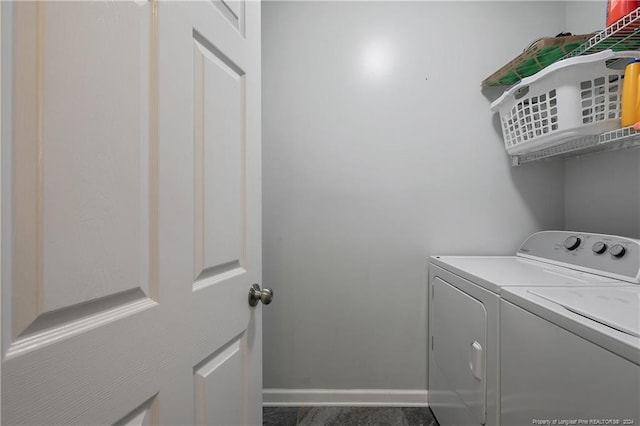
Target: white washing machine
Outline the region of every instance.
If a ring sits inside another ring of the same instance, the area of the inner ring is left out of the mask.
[[[501,317],[501,296],[509,289],[512,296],[520,288],[528,291],[562,289],[618,289],[627,288],[640,280],[640,248],[637,240],[595,234],[558,231],[547,231],[530,235],[514,256],[435,256],[430,258],[429,271],[429,328],[428,403],[441,425],[513,425],[516,417],[510,417],[501,405],[514,401],[514,407],[527,406],[529,394],[521,394],[517,400],[509,398],[500,387],[516,385],[517,380],[507,381],[501,371],[501,362],[512,352],[501,352],[501,327],[512,326],[514,335],[527,339],[525,334],[519,334],[518,327]],[[536,365],[535,354],[522,353],[507,361],[514,367],[524,360]],[[543,341],[536,341],[542,350],[554,351]],[[524,419],[528,414],[509,407],[509,413],[519,413]],[[556,353],[557,360],[565,358],[561,351]],[[526,423],[530,426],[535,418],[527,418]],[[522,389],[527,389],[526,383],[518,382]]]
[[[640,286],[636,285],[632,287],[518,288],[504,290],[501,306],[501,422],[506,425],[556,424],[593,425],[640,425]]]

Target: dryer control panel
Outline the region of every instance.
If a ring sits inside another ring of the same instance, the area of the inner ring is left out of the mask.
[[[517,256],[529,258],[621,280],[633,283],[640,284],[640,240],[612,235],[565,231],[542,231],[534,234],[527,238],[518,250]]]

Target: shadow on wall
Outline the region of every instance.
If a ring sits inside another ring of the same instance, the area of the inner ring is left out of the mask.
[[[554,185],[552,186],[564,185],[564,180],[557,181],[555,173],[544,173],[551,168],[556,168],[560,162],[564,162],[564,160],[559,158],[551,158],[553,159],[544,160],[537,162],[527,163],[521,166],[511,167],[509,175],[514,186],[522,201],[527,207],[527,211],[534,223],[541,227],[548,221],[549,211],[549,205],[527,195],[534,191],[536,186],[541,185]],[[504,91],[504,87],[486,87],[481,90],[482,94],[487,100],[489,104],[499,98]],[[492,116],[492,127],[496,135],[496,139],[504,149],[504,139],[502,133],[502,126],[499,113],[495,112]],[[511,163],[511,157],[505,152],[505,161]],[[548,200],[555,203],[557,200]],[[566,228],[563,223],[562,229]],[[550,179],[551,175],[555,176]]]
[[[510,168],[511,179],[523,203],[527,205],[532,219],[540,225],[548,213],[548,205],[525,195],[532,191],[536,185],[564,185],[564,201],[565,221],[563,229],[620,235],[632,238],[640,238],[640,150],[636,149],[605,153],[601,153],[565,159],[561,158],[551,158]],[[549,181],[544,169],[564,162],[564,181]],[[485,88],[481,92],[488,101],[492,102],[500,96],[503,88]],[[492,118],[493,129],[497,135],[496,139],[503,143],[501,123],[499,113],[495,112]],[[510,160],[505,152],[505,159]]]
[[[640,149],[631,149],[595,154],[566,160],[565,210],[566,218],[566,229],[620,235],[633,238],[640,238]]]

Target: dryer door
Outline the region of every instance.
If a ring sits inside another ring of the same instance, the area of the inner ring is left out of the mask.
[[[433,363],[440,371],[446,380],[449,391],[454,392],[467,407],[475,420],[481,424],[486,424],[486,379],[487,315],[484,305],[479,301],[437,277],[432,281],[433,291],[431,303],[432,314],[431,318],[432,342],[432,349],[431,353]]]

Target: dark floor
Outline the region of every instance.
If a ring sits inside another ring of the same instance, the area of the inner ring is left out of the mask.
[[[263,407],[263,426],[272,426],[368,426],[439,426],[429,408],[423,407],[344,407]]]

